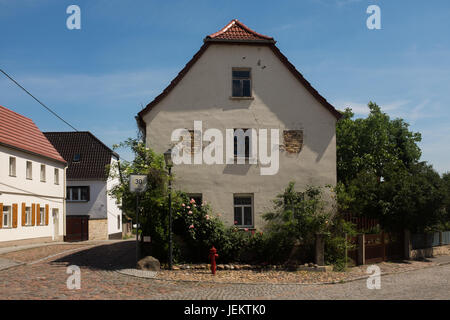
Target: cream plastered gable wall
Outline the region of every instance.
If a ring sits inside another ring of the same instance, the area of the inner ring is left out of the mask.
[[[260,174],[260,165],[176,165],[173,170],[175,177],[174,187],[190,193],[201,193],[206,201],[211,204],[214,213],[220,213],[222,218],[229,224],[234,224],[233,194],[252,194],[254,206],[254,226],[259,229],[265,225],[261,215],[273,206],[271,200],[285,188],[289,181],[295,181],[297,190],[302,190],[308,185],[322,186],[336,184],[336,149],[335,134],[336,118],[310,94],[268,47],[251,45],[234,45],[212,44],[204,53],[185,76],[165,98],[143,117],[146,124],[146,144],[161,154],[174,144],[170,141],[172,131],[178,128],[193,129],[194,120],[203,120],[203,132],[210,127],[220,129],[225,137],[225,128],[276,128],[280,129],[280,144],[283,144],[283,129],[303,129],[303,148],[299,154],[288,154],[280,150],[280,168],[276,175],[265,176]],[[237,67],[251,68],[253,100],[231,100],[232,69]]]

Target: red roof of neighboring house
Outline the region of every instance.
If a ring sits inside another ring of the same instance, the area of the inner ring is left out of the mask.
[[[263,42],[270,42],[275,43],[274,38],[260,34],[249,28],[245,25],[236,19],[234,19],[229,23],[224,28],[217,32],[209,35],[205,39],[205,41],[217,40],[228,41],[240,41]]]
[[[316,90],[312,86],[279,49],[275,45],[276,41],[272,38],[258,33],[252,30],[236,19],[233,20],[219,31],[208,36],[204,39],[204,43],[200,49],[178,74],[164,90],[161,94],[160,94],[143,109],[138,114],[136,118],[139,126],[145,126],[142,116],[148,112],[168,94],[176,86],[195,63],[204,53],[211,43],[222,44],[248,44],[265,45],[269,47],[280,60],[290,71],[319,102],[334,115],[336,119],[340,119],[343,115],[337,110]]]
[[[17,113],[2,106],[0,106],[0,144],[34,154],[55,160],[60,162],[67,163],[62,157],[31,119]]]

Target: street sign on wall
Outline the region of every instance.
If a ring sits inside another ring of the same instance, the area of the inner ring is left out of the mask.
[[[142,175],[132,174],[131,176],[130,174],[130,179],[129,184],[130,192],[144,192],[147,186],[147,177],[146,175]]]

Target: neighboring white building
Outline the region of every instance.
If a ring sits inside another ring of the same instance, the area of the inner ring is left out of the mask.
[[[31,120],[0,105],[0,246],[5,246],[38,242],[59,241],[63,239],[65,227],[65,172],[66,162],[38,128]]]
[[[165,90],[151,102],[136,116],[147,145],[161,154],[172,146],[171,135],[174,130],[181,128],[188,129],[192,136],[196,136],[194,121],[201,120],[204,126],[198,133],[200,138],[207,129],[219,129],[225,139],[226,129],[269,129],[279,129],[279,141],[275,141],[279,149],[279,171],[273,175],[261,175],[261,168],[266,166],[260,163],[251,164],[248,154],[242,155],[248,164],[213,164],[175,165],[173,169],[175,176],[174,187],[189,193],[196,198],[205,200],[211,205],[214,212],[219,213],[226,223],[244,228],[262,228],[264,224],[261,214],[273,207],[272,200],[292,181],[296,181],[296,188],[302,190],[308,185],[323,186],[336,184],[336,147],[335,126],[341,114],[310,85],[275,45],[275,39],[260,34],[250,29],[237,20],[233,20],[221,30],[206,37],[203,45]],[[251,134],[246,142],[246,150],[252,148]],[[205,140],[201,149],[206,149],[209,142]],[[195,149],[196,145],[191,143],[190,148]],[[240,157],[234,148],[235,157]]]
[[[67,181],[66,216],[67,220],[66,235],[66,241],[117,239],[122,238],[122,213],[115,201],[107,192],[118,182],[108,179],[107,166],[119,160],[119,156],[89,132],[45,132],[44,134],[67,162]]]

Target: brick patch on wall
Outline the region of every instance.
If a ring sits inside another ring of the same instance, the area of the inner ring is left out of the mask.
[[[284,142],[284,146],[283,148],[286,152],[291,153],[298,153],[301,151],[303,144],[303,130],[284,130],[283,133]]]

